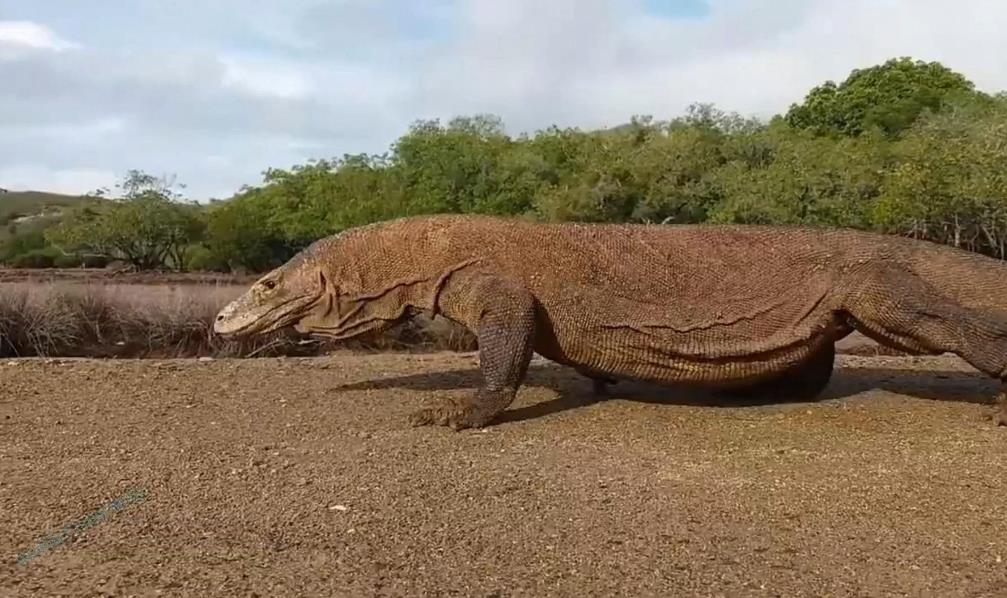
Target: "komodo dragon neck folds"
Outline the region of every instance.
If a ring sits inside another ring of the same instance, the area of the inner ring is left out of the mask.
[[[572,366],[601,386],[615,379],[630,378],[656,382],[702,384],[729,388],[789,390],[809,398],[823,390],[833,372],[834,342],[856,329],[885,345],[915,353],[955,353],[982,372],[1002,381],[1007,373],[1007,263],[928,242],[847,230],[752,226],[559,224],[476,216],[429,216],[399,219],[353,229],[319,241],[261,279],[218,314],[214,328],[222,336],[261,334],[292,324],[299,332],[340,339],[386,328],[422,310],[457,322],[477,333],[482,383],[472,397],[410,415],[413,425],[446,425],[458,429],[485,426],[509,406],[524,378],[533,352],[557,363]]]

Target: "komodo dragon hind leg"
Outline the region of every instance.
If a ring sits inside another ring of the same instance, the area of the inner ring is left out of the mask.
[[[592,384],[593,394],[598,397],[604,397],[608,395],[608,386],[619,384],[617,379],[585,369],[577,367],[576,371],[581,375],[591,380]]]
[[[951,301],[927,283],[909,272],[887,269],[873,273],[847,301],[846,310],[853,319],[853,325],[863,333],[882,344],[919,353],[937,354],[947,352],[954,353],[980,371],[999,380],[1002,386],[1007,376],[1007,314],[990,310],[969,308]],[[994,417],[1000,425],[1007,425],[1007,405]],[[1002,406],[1006,402],[1003,387],[997,400]]]
[[[746,399],[758,397],[770,400],[802,402],[811,400],[818,396],[830,382],[834,370],[835,354],[835,346],[833,342],[826,342],[802,363],[798,364],[768,380],[748,386],[726,390],[723,394],[733,398]]]
[[[457,430],[483,427],[494,419],[510,405],[525,377],[532,357],[535,332],[535,299],[527,290],[504,279],[488,277],[467,285],[462,296],[452,298],[462,304],[457,306],[462,313],[461,319],[477,333],[482,384],[473,396],[438,407],[422,409],[412,414],[409,419],[414,426],[433,425],[445,425]]]

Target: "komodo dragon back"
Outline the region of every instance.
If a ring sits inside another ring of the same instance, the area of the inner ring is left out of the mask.
[[[761,388],[790,380],[811,395],[821,391],[831,376],[835,341],[857,329],[887,345],[917,352],[954,352],[986,374],[1002,379],[1007,365],[1007,266],[997,260],[926,242],[856,231],[774,226],[646,225],[540,223],[510,218],[453,215],[404,218],[357,228],[320,240],[281,267],[267,274],[219,314],[215,329],[221,335],[257,334],[291,324],[301,332],[340,340],[379,331],[420,312],[445,317],[471,329],[478,337],[483,384],[473,397],[413,414],[412,423],[449,425],[457,429],[486,425],[510,404],[525,376],[532,353],[575,368],[598,382],[628,378],[729,388]]]

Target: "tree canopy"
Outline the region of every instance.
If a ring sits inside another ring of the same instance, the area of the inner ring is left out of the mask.
[[[405,215],[444,213],[495,214],[556,221],[668,223],[769,223],[851,227],[925,239],[1005,258],[1007,228],[1007,95],[977,92],[970,80],[942,65],[900,58],[853,72],[844,82],[820,84],[785,114],[764,122],[700,103],[668,121],[638,114],[621,126],[595,131],[555,127],[511,137],[498,117],[487,115],[417,121],[382,155],[351,154],[265,171],[261,185],[243,188],[228,200],[199,205],[186,201],[174,181],[131,170],[110,201],[90,205],[40,238],[9,239],[6,255],[48,251],[54,246],[64,253],[95,254],[129,261],[139,268],[266,270],[279,264],[316,239],[358,225]]]
[[[840,84],[828,81],[812,89],[802,104],[792,105],[785,118],[794,128],[811,130],[819,134],[835,134],[855,136],[875,128],[894,137],[909,128],[924,111],[940,112],[949,99],[984,95],[975,91],[974,84],[963,75],[952,70],[937,62],[924,62],[904,57],[890,60],[882,64],[855,70]]]
[[[127,261],[138,269],[150,269],[166,267],[184,268],[188,246],[203,235],[204,226],[199,205],[182,201],[178,192],[173,189],[173,182],[134,169],[117,185],[122,193],[98,209],[88,208],[79,211],[70,219],[46,231],[46,240],[65,253],[93,253]],[[105,197],[108,190],[99,190],[93,195]]]

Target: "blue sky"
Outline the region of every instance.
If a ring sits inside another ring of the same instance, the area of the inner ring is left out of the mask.
[[[643,8],[646,12],[663,17],[674,18],[700,18],[709,15],[711,10],[710,3],[705,0],[645,0],[643,4]]]
[[[783,110],[824,79],[841,79],[852,69],[903,55],[945,62],[991,92],[1007,88],[1007,4],[999,0],[847,0],[424,0],[109,0],[87,3],[76,0],[0,0],[0,139],[0,187],[82,192],[111,184],[129,168],[179,176],[193,198],[226,197],[245,184],[259,183],[263,169],[356,152],[382,152],[415,120],[486,112],[500,115],[513,133],[557,125],[589,128],[621,124],[637,113],[667,118],[681,113],[691,102],[707,102],[748,115],[767,116]]]

